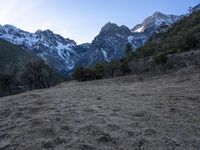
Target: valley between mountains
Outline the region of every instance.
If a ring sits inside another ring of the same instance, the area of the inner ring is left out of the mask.
[[[160,31],[160,27],[169,28],[182,17],[180,16],[170,15],[166,15],[159,12],[155,12],[152,16],[147,17],[142,23],[137,25],[132,29],[125,26],[118,26],[117,24],[109,22],[103,26],[99,34],[94,39],[91,43],[85,43],[78,46],[75,41],[68,38],[65,38],[60,35],[56,34],[49,30],[43,31],[39,30],[34,33],[28,32],[11,25],[0,26],[0,39],[3,39],[11,43],[19,46],[26,51],[31,54],[35,55],[39,57],[43,60],[58,73],[64,76],[69,76],[75,68],[82,66],[91,66],[97,63],[102,62],[108,62],[122,58],[125,54],[126,45],[129,43],[132,45],[134,49],[138,48],[142,46],[147,42],[150,37]]]

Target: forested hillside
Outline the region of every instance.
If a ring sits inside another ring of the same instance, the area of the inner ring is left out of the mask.
[[[137,50],[137,53],[138,57],[154,56],[154,58],[158,59],[157,61],[159,61],[159,55],[160,56],[160,60],[161,62],[164,56],[165,55],[175,53],[192,50],[200,48],[200,11],[197,11],[183,18],[172,27],[168,32],[160,34],[155,35],[146,45],[141,48]]]
[[[39,57],[32,55],[19,47],[9,42],[0,39],[0,96],[3,96],[17,93],[29,90],[41,88],[47,88],[59,82],[59,81],[63,79],[57,74],[42,60]]]

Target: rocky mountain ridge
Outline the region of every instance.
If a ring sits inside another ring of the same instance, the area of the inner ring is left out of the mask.
[[[0,26],[0,38],[20,46],[28,52],[36,55],[45,60],[47,64],[53,68],[58,72],[65,75],[69,75],[77,66],[88,66],[96,64],[98,62],[102,62],[106,61],[108,62],[113,60],[122,58],[124,55],[127,43],[129,43],[136,49],[142,46],[147,42],[150,37],[156,33],[161,26],[165,26],[169,27],[180,18],[179,16],[169,15],[165,15],[161,13],[157,12],[151,16],[144,20],[144,22],[135,26],[134,28],[130,29],[125,26],[119,26],[116,24],[110,22],[103,26],[99,34],[94,39],[91,43],[77,45],[75,41],[62,37],[61,35],[55,34],[52,31],[48,30],[43,31],[39,30],[34,33],[27,32],[13,26],[9,25]]]
[[[123,57],[125,53],[126,46],[129,42],[132,45],[134,50],[144,45],[149,39],[151,37],[155,34],[159,32],[164,32],[168,29],[176,22],[182,17],[180,16],[170,15],[166,15],[159,12],[156,12],[151,16],[146,19],[140,24],[136,25],[133,29],[129,29],[129,28],[123,25],[119,26],[113,23],[108,22],[101,30],[99,34],[95,38],[92,42],[90,47],[82,61],[81,59],[81,64],[88,65],[92,65],[96,63],[97,62],[106,61],[108,62],[115,59],[119,59]]]
[[[77,53],[73,50],[76,45],[77,45],[75,41],[68,39],[66,39],[61,36],[57,34],[54,34],[52,31],[48,30],[43,31],[39,30],[34,33],[30,33],[17,28],[11,25],[3,25],[5,26],[0,26],[0,38],[1,38],[14,44],[19,45],[29,52],[38,56],[45,60],[47,64],[48,64],[57,71],[64,74],[68,72],[74,68],[75,62],[75,57],[77,57]]]

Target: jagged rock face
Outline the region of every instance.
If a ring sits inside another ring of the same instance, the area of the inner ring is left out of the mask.
[[[10,25],[0,26],[0,38],[1,38],[10,42],[14,44],[19,45],[25,49],[29,52],[34,54],[40,57],[44,60],[53,68],[60,73],[64,74],[68,74],[73,68],[74,70],[75,62],[77,55],[75,51],[73,50],[76,45],[74,41],[69,39],[65,39],[61,36],[53,33],[52,31],[48,30],[43,31],[39,30],[34,33],[30,33],[22,30]]]
[[[78,45],[74,48],[75,52],[78,54],[78,58],[77,56],[76,61],[75,68],[82,66],[84,66],[82,67],[88,66],[88,61],[89,63],[88,59],[89,60],[87,56],[89,55],[89,51],[91,46],[91,43],[86,43]]]
[[[169,26],[176,22],[176,21],[181,18],[179,16],[171,15],[166,15],[159,12],[155,12],[153,15],[145,19],[142,23],[143,24],[139,24],[134,27],[131,31],[133,32],[137,32],[142,33],[140,32],[147,33],[154,33],[156,29],[157,30],[160,26],[166,25]]]
[[[158,32],[163,31],[167,31],[162,28],[162,30],[161,31],[161,27],[167,27],[169,28],[172,24],[176,22],[180,17],[172,15],[165,15],[159,12],[156,12],[151,16],[144,20],[142,24],[139,24],[135,26],[132,30],[130,30],[125,26],[118,26],[115,24],[109,22],[102,28],[100,33],[99,34],[93,41],[91,45],[87,54],[84,56],[80,62],[85,65],[85,64],[90,65],[94,64],[97,62],[106,61],[108,62],[115,59],[119,59],[123,57],[124,56],[127,43],[129,43],[134,47],[132,48],[136,49],[142,46],[148,41],[151,36]]]
[[[131,30],[125,26],[119,26],[113,23],[107,23],[101,30],[99,34],[95,38],[91,44],[88,43],[84,44],[78,45],[72,40],[63,38],[63,37],[48,30],[43,31],[39,30],[34,33],[30,33],[22,30],[10,25],[0,26],[0,38],[8,41],[14,44],[19,45],[25,49],[29,52],[38,56],[47,62],[46,63],[60,73],[67,75],[71,73],[76,67],[81,66],[90,66],[95,64],[99,62],[109,62],[113,60],[122,58],[125,53],[127,43],[132,44],[133,48],[136,49],[142,46],[147,42],[150,37],[156,33],[164,30],[160,30],[162,26],[170,26],[180,18],[180,17],[172,15],[165,15],[161,13],[157,12],[151,16],[144,20],[143,23],[137,25]]]
[[[159,12],[155,12],[153,15],[145,19],[142,23],[137,25],[132,29],[131,28],[132,34],[129,38],[129,43],[130,43],[134,46],[132,47],[138,48],[144,45],[148,40],[151,37],[156,33],[161,32],[166,32],[172,25],[173,24],[178,21],[181,17],[180,16],[170,15],[166,15]]]
[[[117,59],[122,58],[120,57],[124,55],[125,48],[127,41],[128,36],[132,33],[131,32],[127,27],[123,26],[120,27],[115,24],[111,23],[107,23],[101,30],[99,34],[93,41],[90,47],[90,49],[88,53],[88,58],[86,58],[89,64],[95,64],[95,62],[107,61],[108,62],[114,59]]]
[[[75,50],[75,51],[80,57],[83,56],[88,52],[91,45],[91,43],[86,43],[78,45],[77,45],[74,50]]]

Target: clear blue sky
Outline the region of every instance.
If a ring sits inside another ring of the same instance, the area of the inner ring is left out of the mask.
[[[11,24],[28,31],[34,32],[38,29],[43,29],[41,30],[49,29],[57,33],[62,35],[67,38],[70,38],[74,40],[78,43],[91,42],[93,39],[99,32],[102,26],[109,21],[116,23],[119,25],[125,25],[131,28],[135,25],[139,23],[148,16],[152,14],[156,11],[159,11],[168,14],[173,14],[178,15],[186,13],[189,7],[197,5],[200,1],[200,0],[1,0],[0,11],[0,25]]]

